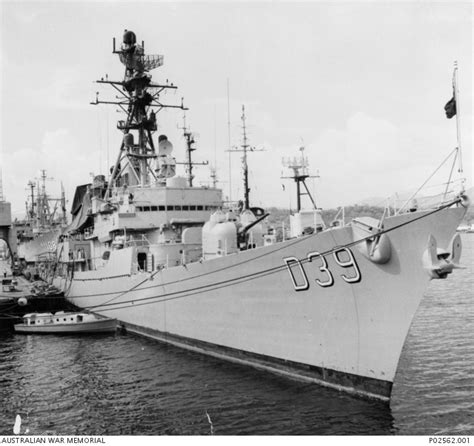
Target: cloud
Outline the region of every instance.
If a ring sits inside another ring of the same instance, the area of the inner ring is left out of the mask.
[[[326,208],[357,203],[369,197],[389,197],[396,193],[415,189],[422,184],[448,154],[452,148],[439,141],[441,130],[424,128],[410,132],[385,119],[377,118],[361,112],[357,112],[348,118],[342,128],[330,128],[320,133],[316,139],[306,145],[304,154],[309,160],[309,174],[320,178],[308,179],[307,183],[314,194],[317,205]],[[296,202],[296,194],[294,181],[280,178],[291,176],[291,171],[282,166],[282,158],[301,157],[299,147],[306,144],[297,138],[290,144],[286,145],[279,138],[270,136],[273,132],[262,131],[261,125],[254,132],[260,136],[270,138],[251,140],[259,147],[265,147],[265,152],[252,152],[248,157],[250,175],[251,199],[254,205],[287,207],[291,204],[294,209]],[[232,200],[243,198],[242,174],[240,156],[234,154],[232,160]],[[218,160],[218,171],[220,178],[226,182],[221,185],[226,196],[229,190],[228,177],[229,166],[227,156]],[[447,180],[451,164],[450,160],[434,179],[434,183],[440,185]],[[298,129],[285,129],[284,133],[296,135]],[[310,206],[310,202],[304,198],[303,205]],[[261,123],[265,121],[261,115],[257,122]]]
[[[23,204],[26,198],[28,181],[40,179],[41,169],[45,169],[47,177],[55,180],[48,180],[46,186],[48,193],[53,197],[59,197],[61,189],[59,184],[63,183],[66,193],[66,198],[70,201],[73,196],[76,185],[87,183],[90,179],[88,174],[98,168],[98,164],[101,157],[99,151],[89,151],[81,150],[81,145],[72,138],[69,130],[64,128],[45,132],[38,148],[25,147],[13,152],[3,153],[2,162],[3,169],[4,191],[7,200],[13,204],[13,212],[18,219],[24,216]]]
[[[387,120],[372,117],[359,111],[348,119],[344,128],[326,130],[313,142],[308,147],[308,155],[311,165],[320,168],[321,178],[319,187],[323,203],[332,206],[359,202],[367,197],[389,197],[395,193],[413,189],[421,185],[438,166],[452,149],[439,143],[436,139],[438,132],[421,131],[407,132]],[[441,184],[447,180],[451,162],[445,164],[430,184]]]
[[[14,16],[15,18],[20,24],[25,25],[30,25],[34,22],[35,22],[39,15],[40,15],[39,11],[32,10],[31,8],[22,7],[14,10]]]
[[[50,76],[43,76],[43,82],[39,84],[35,84],[34,88],[29,88],[27,96],[31,101],[56,110],[59,109],[89,110],[90,106],[89,102],[95,99],[94,91],[98,89],[91,82],[83,82],[87,78],[80,66],[74,67],[56,67]]]

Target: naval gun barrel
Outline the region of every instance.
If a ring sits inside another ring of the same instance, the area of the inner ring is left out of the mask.
[[[239,235],[242,235],[249,231],[250,229],[259,223],[270,215],[269,213],[265,213],[264,215],[260,217],[256,220],[247,225],[239,230]]]

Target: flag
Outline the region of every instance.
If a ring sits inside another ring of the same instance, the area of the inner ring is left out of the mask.
[[[456,115],[456,101],[454,95],[453,95],[452,99],[449,100],[446,104],[444,108],[446,113],[446,117],[449,119],[450,119]]]

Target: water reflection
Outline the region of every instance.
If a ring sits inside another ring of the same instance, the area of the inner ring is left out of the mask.
[[[391,405],[360,399],[314,385],[295,382],[241,366],[230,364],[129,335],[67,336],[1,335],[0,340],[0,399],[2,406],[0,413],[0,434],[12,434],[16,416],[21,415],[21,431],[36,434],[52,433],[68,435],[103,434],[184,435],[237,434],[270,435],[279,434],[332,435],[383,434],[445,434],[474,435],[474,425],[471,414],[474,410],[472,335],[474,331],[474,307],[472,303],[472,290],[474,286],[474,234],[465,234],[463,238],[463,262],[469,269],[457,271],[445,281],[433,281],[416,315],[402,353],[394,385]]]
[[[23,421],[22,429],[28,428],[31,434],[52,433],[67,435],[88,434],[200,435],[219,434],[316,434],[390,434],[394,432],[392,416],[388,405],[356,398],[331,390],[304,383],[294,382],[252,369],[222,362],[136,337],[123,335],[82,337],[66,336],[30,336],[10,336],[2,339],[0,353],[7,360],[2,362],[2,375],[5,383],[0,390],[1,399],[6,402],[0,417],[3,434],[11,434],[16,414],[21,414]]]

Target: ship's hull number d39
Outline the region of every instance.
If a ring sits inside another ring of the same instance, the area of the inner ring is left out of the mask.
[[[310,270],[317,273],[315,281],[320,287],[329,287],[334,285],[334,276],[329,268],[326,258],[318,252],[314,251],[307,254],[306,260],[300,260],[295,257],[287,257],[283,259],[286,265],[295,290],[300,291],[307,290],[310,286],[307,274],[303,266],[303,262],[307,264],[307,268],[313,268],[314,263],[315,269]],[[361,282],[361,273],[353,254],[351,250],[347,248],[342,248],[333,252],[332,255],[337,265],[348,270],[339,276],[346,282],[350,284]]]

